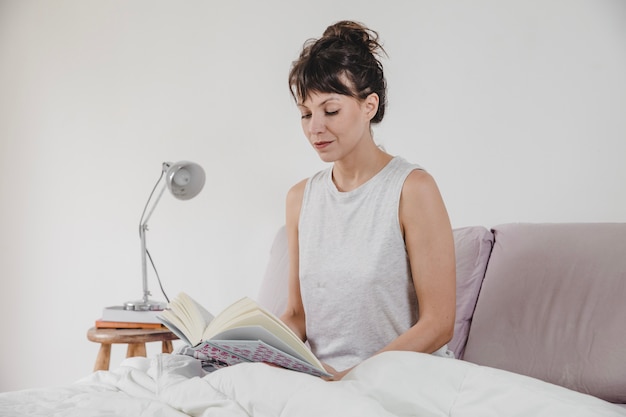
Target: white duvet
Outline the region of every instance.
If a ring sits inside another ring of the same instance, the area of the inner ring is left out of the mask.
[[[127,359],[120,367],[112,371],[96,373],[74,384],[59,388],[34,389],[0,394],[0,415],[13,417],[30,416],[125,416],[132,417],[149,416],[164,417],[199,416],[318,417],[325,416],[359,417],[412,416],[493,417],[568,416],[626,416],[626,409],[592,397],[534,379],[457,360],[440,358],[430,355],[405,352],[390,352],[376,356],[360,365],[339,382],[327,382],[315,377],[258,363],[241,364],[207,374],[203,372],[196,360],[182,355],[160,355],[155,359],[135,358]]]

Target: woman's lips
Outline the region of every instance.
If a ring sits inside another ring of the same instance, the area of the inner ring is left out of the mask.
[[[313,144],[316,149],[322,149],[326,147],[332,143],[332,141],[318,141]]]

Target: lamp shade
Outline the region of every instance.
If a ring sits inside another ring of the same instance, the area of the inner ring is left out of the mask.
[[[167,186],[171,193],[177,198],[181,200],[187,200],[196,196],[202,189],[205,183],[205,173],[202,167],[194,162],[182,161],[173,164],[169,164],[165,177]]]

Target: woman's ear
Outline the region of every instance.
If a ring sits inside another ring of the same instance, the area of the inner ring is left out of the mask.
[[[363,103],[367,118],[370,120],[377,114],[379,105],[379,97],[377,93],[371,93],[365,98]]]

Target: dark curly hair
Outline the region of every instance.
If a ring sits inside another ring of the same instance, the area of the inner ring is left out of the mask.
[[[328,27],[320,39],[310,39],[306,41],[298,60],[293,62],[289,75],[289,86],[291,94],[296,102],[304,101],[311,92],[332,93],[346,95],[362,100],[372,93],[376,93],[379,98],[379,104],[378,111],[370,123],[380,123],[384,117],[386,104],[386,83],[382,65],[379,58],[386,54],[379,40],[378,33],[357,22],[349,21],[340,21]]]

